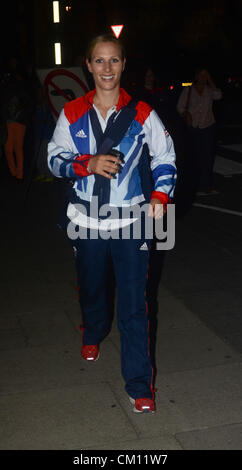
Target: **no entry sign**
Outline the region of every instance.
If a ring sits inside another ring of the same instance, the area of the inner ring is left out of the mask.
[[[74,99],[85,94],[89,90],[81,67],[73,67],[62,69],[58,68],[54,69],[39,69],[38,74],[44,88],[46,96],[53,114],[54,118],[57,119],[61,110],[66,102]]]

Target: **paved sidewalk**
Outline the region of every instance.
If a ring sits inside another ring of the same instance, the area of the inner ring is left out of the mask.
[[[234,331],[234,322],[227,325],[231,336],[225,334],[221,326],[229,308],[241,328],[241,262],[235,263],[234,257],[215,246],[214,237],[203,228],[206,221],[211,226],[211,219],[205,219],[204,209],[194,208],[184,217],[177,221],[177,238],[174,250],[166,253],[159,295],[160,307],[159,311],[156,352],[157,374],[156,386],[158,390],[156,395],[157,413],[138,416],[131,411],[120,370],[120,342],[115,319],[111,333],[102,344],[100,359],[95,363],[86,363],[80,359],[80,334],[77,328],[80,321],[76,287],[74,263],[71,250],[61,231],[57,228],[59,204],[59,188],[57,183],[32,185],[27,203],[23,211],[22,200],[23,188],[8,179],[1,184],[2,216],[0,285],[1,289],[0,314],[0,449],[108,449],[115,450],[242,449],[242,350],[239,346],[241,330]]]

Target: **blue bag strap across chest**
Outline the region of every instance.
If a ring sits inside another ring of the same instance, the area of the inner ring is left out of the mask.
[[[92,130],[96,141],[97,149],[97,154],[103,153],[104,154],[109,153],[107,152],[111,149],[109,147],[109,143],[106,143],[103,147],[103,142],[105,142],[106,136],[109,129],[112,124],[116,114],[115,112],[109,117],[106,128],[104,132],[103,131],[96,112],[94,108],[91,108],[89,111],[90,121],[91,119]]]
[[[108,154],[112,148],[117,146],[121,141],[130,125],[136,114],[136,102],[133,100],[125,107],[121,109],[118,113],[114,112],[109,119],[104,133],[103,132],[96,112],[94,108],[89,109],[89,113],[92,129],[97,145],[97,154]],[[93,191],[93,196],[98,196],[98,207],[104,204],[108,204],[110,200],[110,179],[107,178],[101,175],[95,174],[95,181]]]

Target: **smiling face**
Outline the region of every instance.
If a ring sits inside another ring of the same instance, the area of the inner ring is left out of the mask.
[[[90,73],[92,73],[95,84],[96,89],[109,91],[119,88],[120,84],[121,76],[125,66],[125,59],[122,59],[122,55],[120,47],[116,44],[112,42],[98,42],[92,52],[91,59],[86,61],[87,66]]]

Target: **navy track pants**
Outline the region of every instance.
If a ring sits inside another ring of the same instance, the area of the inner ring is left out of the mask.
[[[121,346],[121,360],[122,374],[126,384],[125,389],[132,398],[153,398],[153,370],[151,362],[149,347],[149,324],[146,297],[146,288],[149,257],[150,240],[140,239],[112,239],[105,240],[101,239],[78,239],[71,242],[75,252],[80,301],[83,315],[83,344],[99,344],[110,331],[110,315],[108,297],[108,291],[111,287],[108,283],[110,258],[112,260],[117,289],[117,307],[118,327],[120,332]],[[145,242],[148,249],[140,249]]]

